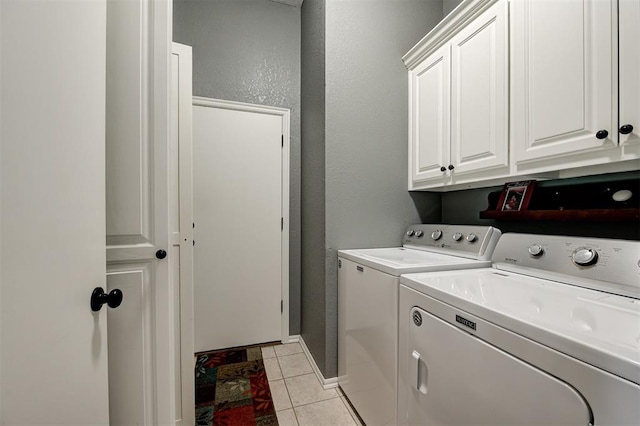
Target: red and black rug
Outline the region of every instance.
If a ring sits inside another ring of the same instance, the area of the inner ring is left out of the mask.
[[[250,425],[269,426],[278,424],[260,348],[259,346],[246,347],[200,353],[196,354],[195,381],[196,426],[221,425]]]

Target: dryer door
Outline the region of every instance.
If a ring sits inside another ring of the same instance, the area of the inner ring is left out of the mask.
[[[410,321],[407,347],[400,356],[408,357],[407,371],[399,373],[408,375],[406,382],[411,389],[402,389],[400,393],[408,398],[408,424],[440,425],[589,425],[592,420],[591,410],[581,394],[568,384],[474,336],[459,329],[419,308],[412,308],[410,318],[402,318],[403,321]]]

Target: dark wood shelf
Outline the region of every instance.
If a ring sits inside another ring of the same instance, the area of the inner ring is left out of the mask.
[[[512,220],[517,221],[528,220],[539,221],[543,220],[552,221],[581,221],[604,222],[618,222],[623,221],[627,222],[640,220],[640,209],[632,208],[623,208],[621,209],[591,209],[569,210],[539,210],[517,211],[503,211],[489,210],[480,212],[480,219],[489,219],[509,221]]]

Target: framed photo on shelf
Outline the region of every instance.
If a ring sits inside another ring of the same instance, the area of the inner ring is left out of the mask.
[[[505,212],[512,211],[526,211],[528,207],[535,185],[536,181],[532,180],[522,181],[506,183],[496,206],[496,210]]]

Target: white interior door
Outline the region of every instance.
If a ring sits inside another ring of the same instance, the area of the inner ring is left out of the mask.
[[[50,425],[55,424],[109,425],[106,307],[95,313],[89,307],[90,296],[94,287],[105,287],[105,31],[106,1],[4,1],[0,2],[1,148],[1,254],[0,301],[1,423],[9,425]]]
[[[288,166],[284,160],[288,155],[288,110],[196,98],[193,111],[193,149],[195,242],[194,261],[194,276],[195,350],[200,351],[286,339],[287,327],[280,310],[288,312],[285,296],[288,292],[288,253],[288,234],[284,232],[288,227]]]
[[[170,129],[171,2],[164,0],[128,0],[107,2],[106,206],[106,227],[107,277],[108,287],[119,287],[125,296],[122,305],[109,313],[109,346],[110,368],[109,381],[111,425],[165,425],[175,422],[175,395],[174,294],[169,279],[169,223],[168,156]]]

